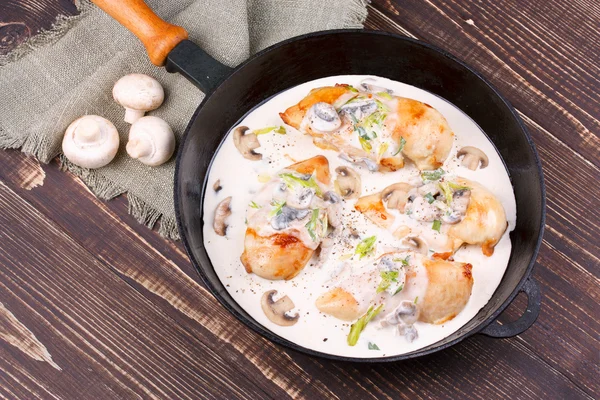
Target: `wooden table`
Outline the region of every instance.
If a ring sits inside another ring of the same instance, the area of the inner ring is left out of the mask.
[[[220,306],[197,277],[180,244],[164,240],[129,217],[124,197],[107,203],[97,200],[76,177],[59,171],[58,164],[42,165],[14,150],[0,153],[0,397],[11,398],[302,398],[453,398],[568,399],[600,397],[599,335],[600,211],[600,80],[600,5],[594,0],[408,0],[396,1],[372,0],[366,27],[400,33],[438,45],[475,67],[506,95],[525,122],[542,157],[548,192],[547,228],[534,274],[543,290],[543,309],[535,326],[516,338],[499,340],[477,335],[443,352],[407,362],[377,365],[356,365],[312,358],[272,344],[245,327]],[[77,9],[70,0],[1,0],[0,5],[0,51],[6,51],[40,29],[49,27],[57,14],[74,14]],[[515,319],[524,309],[525,299],[519,298],[502,316],[503,322]]]

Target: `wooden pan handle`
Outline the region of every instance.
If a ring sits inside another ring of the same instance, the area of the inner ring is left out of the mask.
[[[145,47],[151,62],[158,66],[163,66],[170,51],[178,44],[182,41],[188,38],[188,33],[184,28],[166,22],[159,17],[147,6],[143,0],[92,0],[92,2],[116,20],[126,28],[138,37]]]

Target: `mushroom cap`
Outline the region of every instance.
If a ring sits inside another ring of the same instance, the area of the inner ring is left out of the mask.
[[[231,211],[230,204],[232,199],[231,195],[223,200],[217,205],[216,209],[213,223],[213,227],[216,233],[221,236],[225,236],[227,228],[226,219],[231,215]]]
[[[160,83],[155,79],[149,76],[142,74],[130,74],[124,76],[117,81],[114,86],[112,91],[114,100],[119,104],[129,110],[133,110],[141,112],[138,118],[142,116],[144,112],[153,110],[157,108],[163,103],[164,97],[164,91]],[[126,122],[135,122],[136,119]]]
[[[353,169],[347,166],[340,166],[336,168],[337,178],[335,182],[335,187],[339,192],[342,197],[346,199],[350,199],[359,198],[361,194],[362,187],[361,186],[361,178],[359,174]]]
[[[383,189],[382,193],[381,191],[382,200],[387,203],[387,207],[391,209],[397,209],[403,212],[409,197],[409,193],[413,188],[413,186],[407,183],[395,183]]]
[[[172,130],[168,124],[160,118],[153,116],[146,116],[141,118],[132,124],[129,133],[129,140],[126,149],[129,155],[147,165],[152,166],[157,166],[163,164],[171,158],[175,149],[175,138]]]
[[[233,136],[234,144],[243,157],[250,160],[257,161],[262,159],[262,154],[257,153],[253,150],[260,147],[260,143],[254,133],[246,133],[250,129],[245,126],[238,126],[233,132]]]
[[[287,295],[276,301],[273,300],[273,296],[277,294],[277,290],[269,290],[262,295],[261,302],[261,308],[270,321],[281,326],[289,326],[293,325],[298,321],[299,317],[297,313],[293,316],[289,316],[285,313],[292,310],[295,306],[292,300]]]
[[[95,115],[86,115],[72,122],[67,129],[63,138],[62,147],[63,153],[70,162],[84,168],[99,168],[105,166],[113,160],[119,148],[119,135],[115,126],[108,120],[102,117]]]
[[[482,169],[487,167],[489,163],[489,160],[487,156],[483,151],[478,148],[471,146],[466,146],[457,151],[457,155],[458,159],[462,157],[462,165],[472,170],[476,170],[479,166],[481,170]]]
[[[406,246],[412,250],[420,253],[423,255],[427,255],[428,251],[428,246],[426,242],[421,238],[417,236],[409,236],[411,237],[406,237],[402,242],[403,245]]]

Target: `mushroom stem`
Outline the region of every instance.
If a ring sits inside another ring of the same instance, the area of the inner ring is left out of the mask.
[[[463,159],[463,165],[467,166],[467,168],[471,170],[475,170],[479,167],[480,161],[480,160],[477,156],[469,154],[466,154]]]
[[[125,114],[124,121],[128,123],[132,124],[138,120],[145,115],[145,111],[141,110],[137,110],[129,108],[125,108]]]
[[[217,206],[213,223],[213,227],[216,233],[221,236],[225,236],[227,228],[226,219],[231,215],[231,211],[230,204],[232,199],[231,195],[220,202]]]
[[[147,140],[139,139],[130,139],[126,146],[126,150],[129,155],[133,158],[137,159],[141,157],[149,156],[152,154],[153,150],[151,143]]]
[[[100,126],[95,120],[89,119],[81,119],[74,131],[74,139],[78,142],[82,144],[89,144],[94,143],[100,140],[102,135]]]

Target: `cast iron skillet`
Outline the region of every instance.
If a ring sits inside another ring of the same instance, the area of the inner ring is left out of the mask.
[[[513,108],[484,78],[463,63],[444,51],[416,40],[387,33],[356,30],[341,30],[312,33],[281,42],[257,54],[234,69],[220,64],[187,38],[185,30],[162,21],[140,0],[93,0],[101,7],[138,36],[145,45],[151,60],[158,65],[166,64],[167,71],[181,73],[207,95],[192,117],[179,148],[175,176],[175,206],[180,234],[191,261],[208,287],[223,306],[248,326],[270,340],[305,353],[332,359],[365,362],[395,361],[412,358],[439,351],[477,333],[500,338],[510,337],[522,333],[534,323],[539,313],[541,300],[539,288],[531,274],[542,238],[545,216],[545,190],[540,162],[532,140]],[[483,130],[495,145],[509,172],[514,189],[517,206],[517,222],[515,230],[511,232],[512,250],[507,270],[499,286],[491,299],[474,318],[456,332],[436,343],[411,353],[383,358],[355,358],[330,355],[302,347],[271,332],[258,323],[234,301],[218,278],[203,244],[203,200],[212,159],[227,132],[247,113],[273,95],[305,82],[323,77],[348,74],[364,74],[381,76],[419,87],[446,99],[468,114]],[[495,320],[520,291],[527,294],[528,304],[525,313],[515,322],[502,325]]]

